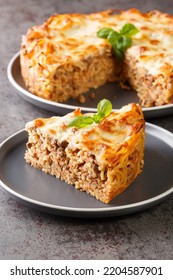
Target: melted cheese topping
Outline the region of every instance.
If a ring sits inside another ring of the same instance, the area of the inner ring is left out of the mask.
[[[98,38],[96,34],[99,29],[103,27],[111,27],[118,31],[126,23],[133,23],[140,31],[133,39],[133,45],[127,50],[126,55],[129,56],[133,56],[138,62],[140,66],[146,68],[149,73],[153,75],[163,74],[172,75],[173,61],[173,17],[167,14],[164,14],[158,11],[153,11],[146,14],[142,14],[138,10],[132,9],[127,11],[123,11],[118,14],[113,14],[113,11],[108,11],[87,15],[75,14],[55,15],[49,18],[43,25],[34,27],[29,30],[26,36],[23,37],[22,48],[23,55],[27,55],[30,60],[30,65],[33,66],[42,67],[46,75],[54,74],[55,70],[64,63],[74,63],[80,67],[80,59],[86,59],[91,56],[102,54],[106,52],[111,54],[111,46],[106,40]]]
[[[73,150],[78,149],[83,149],[88,151],[95,155],[96,159],[101,165],[106,164],[111,164],[112,157],[115,157],[115,151],[119,149],[122,146],[126,145],[129,140],[140,130],[144,131],[144,121],[141,109],[140,109],[139,105],[134,104],[130,104],[125,106],[118,112],[113,112],[108,116],[104,118],[100,124],[95,123],[85,128],[80,129],[75,127],[67,127],[67,123],[70,118],[81,115],[81,113],[79,109],[73,112],[62,117],[54,117],[47,119],[37,119],[31,122],[26,125],[26,130],[33,128],[35,128],[37,133],[45,138],[52,138],[57,140],[60,145],[64,141],[69,142],[68,147]]]

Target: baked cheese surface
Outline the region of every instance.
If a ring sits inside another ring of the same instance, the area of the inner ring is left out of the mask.
[[[45,138],[51,138],[57,140],[60,145],[63,141],[68,142],[68,147],[73,150],[77,149],[83,149],[92,152],[95,156],[98,162],[101,166],[108,165],[114,165],[115,161],[118,160],[120,155],[127,154],[131,152],[130,145],[135,145],[133,138],[139,131],[143,131],[145,123],[143,117],[142,112],[139,105],[134,104],[130,104],[123,107],[117,112],[112,112],[109,116],[105,117],[103,121],[99,124],[94,123],[85,128],[68,127],[67,124],[70,119],[78,116],[82,115],[79,109],[62,117],[53,117],[46,119],[39,118],[26,124],[26,131],[33,127],[35,127],[39,133]],[[115,151],[117,151],[116,157],[115,155]],[[135,141],[137,140],[135,137]]]
[[[123,11],[118,14],[112,14],[112,11],[107,11],[88,15],[74,14],[55,15],[50,17],[42,26],[35,26],[28,31],[27,35],[23,37],[23,46],[25,54],[29,57],[31,66],[38,64],[40,68],[42,66],[46,76],[54,73],[58,66],[68,62],[78,64],[81,58],[85,59],[106,52],[111,54],[111,46],[106,40],[98,38],[96,34],[99,29],[103,27],[110,27],[118,31],[125,23],[132,23],[141,31],[133,37],[133,45],[126,52],[126,56],[132,55],[137,59],[140,66],[148,70],[149,74],[156,75],[160,74],[172,75],[173,58],[173,17],[167,14],[164,14],[158,11],[154,11],[144,14],[134,9]]]

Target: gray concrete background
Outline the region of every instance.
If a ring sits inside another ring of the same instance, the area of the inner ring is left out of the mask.
[[[0,259],[173,259],[173,196],[161,204],[140,213],[122,217],[92,220],[75,219],[55,216],[47,214],[28,208],[17,202],[6,194],[0,189]],[[28,28],[36,24],[42,23],[46,18],[55,13],[92,12],[112,8],[127,9],[133,7],[140,8],[143,12],[153,9],[157,9],[173,14],[173,1],[151,1],[147,0],[143,1],[125,1],[110,0],[106,1],[102,0],[95,1],[83,0],[79,1],[75,0],[52,0],[48,1],[0,0],[0,34],[1,38],[0,51],[0,142],[15,132],[23,128],[26,122],[37,117],[49,117],[53,114],[28,103],[19,96],[16,91],[10,84],[7,78],[6,71],[8,62],[15,53],[19,51],[21,38]],[[173,115],[168,117],[153,119],[149,121],[173,132]]]

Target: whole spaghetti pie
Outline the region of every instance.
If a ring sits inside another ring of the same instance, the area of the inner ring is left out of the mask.
[[[23,36],[20,57],[22,75],[26,85],[30,92],[40,97],[57,102],[63,102],[70,98],[77,98],[83,93],[92,88],[96,88],[110,81],[128,82],[137,92],[141,105],[145,107],[162,105],[166,104],[173,103],[173,50],[172,46],[173,38],[173,16],[157,11],[152,11],[144,14],[134,8],[126,11],[120,11],[115,14],[112,10],[90,14],[57,14],[52,16],[41,25],[30,28],[25,36]],[[124,52],[124,56],[122,60],[117,59],[117,53],[113,52],[112,46],[107,39],[97,37],[97,32],[103,28],[111,28],[117,32],[126,24],[133,24],[140,31],[133,36],[132,44],[129,44],[128,37],[123,41],[129,46]]]

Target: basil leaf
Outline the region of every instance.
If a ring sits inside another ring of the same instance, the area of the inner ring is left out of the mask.
[[[115,44],[113,45],[112,46],[113,50],[116,55],[116,57],[119,59],[117,60],[122,60],[124,56],[124,51],[120,49],[117,48],[116,44]]]
[[[108,27],[106,27],[101,29],[97,32],[97,36],[100,38],[107,39],[107,38],[109,34],[109,33],[113,31],[113,29]]]
[[[107,41],[111,44],[115,44],[114,43],[121,38],[121,35],[117,32],[113,30],[113,31],[110,32],[107,39],[109,40]]]
[[[97,109],[98,114],[104,114],[104,116],[106,116],[110,114],[112,110],[112,105],[110,101],[106,99],[101,100],[98,104]]]
[[[132,45],[132,39],[128,37],[122,36],[115,42],[115,44],[117,49],[124,51]]]
[[[132,40],[131,37],[139,32],[139,31],[133,24],[129,23],[123,25],[120,31],[118,32],[108,27],[100,29],[97,33],[97,36],[101,38],[107,39],[108,41],[112,46],[113,50],[116,55],[118,59],[122,59],[124,55],[125,50],[129,48],[132,44]]]
[[[66,124],[68,127],[72,127],[74,126],[80,128],[84,128],[90,125],[95,122],[96,123],[100,123],[104,117],[110,114],[112,110],[112,105],[110,101],[106,99],[102,99],[98,104],[97,109],[97,113],[92,115],[93,116],[88,116],[84,115],[80,116],[77,116],[68,120],[66,123]]]
[[[120,34],[126,36],[131,37],[137,34],[139,31],[133,24],[129,23],[128,23],[124,25],[123,25],[120,31],[119,32]]]
[[[96,123],[100,123],[100,121],[106,116],[102,113],[97,113],[99,114],[95,114],[94,113],[93,118]]]
[[[113,30],[109,33],[109,34],[107,38],[109,42],[109,43],[114,44],[117,40],[121,38],[121,35],[117,32]]]
[[[69,127],[73,127],[74,126],[80,128],[84,128],[93,123],[94,121],[92,117],[90,116],[79,116],[72,118],[65,124]]]

